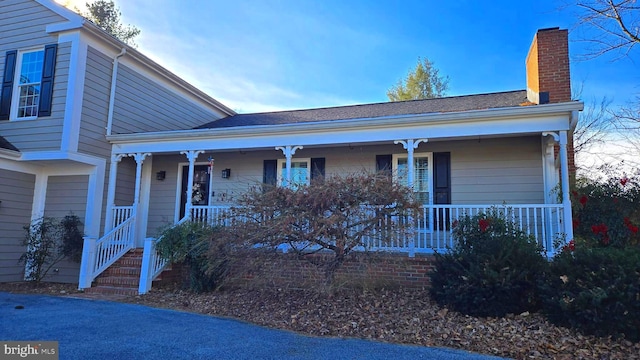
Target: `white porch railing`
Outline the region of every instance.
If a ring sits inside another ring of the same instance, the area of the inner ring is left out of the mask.
[[[113,213],[111,225],[111,229],[112,229],[131,217],[133,213],[133,206],[113,206]]]
[[[549,256],[555,254],[554,240],[561,238],[564,233],[564,216],[562,204],[515,204],[511,205],[424,205],[420,215],[413,221],[415,226],[414,230],[415,236],[407,238],[398,238],[384,243],[377,240],[366,240],[365,248],[386,251],[408,252],[411,256],[415,253],[432,253],[436,251],[442,252],[456,243],[452,235],[452,229],[456,221],[466,216],[473,216],[483,212],[485,213],[493,209],[518,225],[521,230],[532,236],[542,245]],[[194,221],[206,222],[212,225],[224,225],[224,213],[232,206],[193,206],[192,213]]]
[[[80,288],[86,288],[91,287],[91,282],[99,275],[122,256],[131,249],[135,248],[135,239],[134,235],[135,229],[135,216],[130,216],[98,240],[91,238],[85,237],[84,241],[80,279]]]
[[[168,262],[160,257],[154,246],[161,238],[156,239],[154,238],[146,238],[144,245],[138,293],[141,294],[147,293],[151,288],[152,282],[165,268],[168,264]],[[180,224],[188,220],[188,217],[183,217],[176,225]]]

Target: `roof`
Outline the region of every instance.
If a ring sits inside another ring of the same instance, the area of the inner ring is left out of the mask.
[[[453,112],[522,106],[523,104],[530,105],[527,99],[526,90],[513,91],[418,100],[379,103],[297,110],[259,113],[238,114],[213,121],[198,127],[197,129],[206,129],[264,125],[273,125],[351,119],[379,118],[393,116]]]
[[[16,147],[4,138],[5,137],[0,136],[0,149],[3,149],[15,151],[19,151]]]

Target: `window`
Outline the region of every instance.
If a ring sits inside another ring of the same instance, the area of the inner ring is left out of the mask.
[[[414,155],[414,183],[413,187],[418,201],[424,204],[433,204],[432,193],[432,168],[431,164],[432,160],[432,153],[419,153]],[[405,185],[408,185],[408,159],[407,155],[393,155],[393,168],[396,180]]]
[[[15,119],[31,119],[37,117],[40,100],[42,74],[44,55],[44,50],[34,51],[21,53],[18,62],[17,72],[15,81],[16,85],[13,96],[14,102],[12,107],[16,110]]]
[[[308,185],[310,182],[310,167],[311,159],[308,158],[304,159],[296,159],[291,161],[291,184],[286,185],[286,160],[282,159],[278,160],[278,185],[283,186],[287,186],[293,189],[295,189],[302,185]]]
[[[5,65],[0,83],[0,120],[26,120],[51,115],[54,77],[57,52],[57,44],[52,44],[39,49],[21,50],[11,50],[6,52],[4,60]]]

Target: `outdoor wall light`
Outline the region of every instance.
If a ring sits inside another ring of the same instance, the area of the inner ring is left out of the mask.
[[[156,173],[156,178],[157,180],[161,181],[165,180],[166,176],[166,171],[160,171]]]
[[[229,168],[222,170],[222,178],[227,179],[229,179],[231,175],[231,169],[227,169]]]

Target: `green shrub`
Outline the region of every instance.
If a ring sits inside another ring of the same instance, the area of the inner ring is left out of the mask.
[[[26,233],[22,243],[26,248],[26,252],[21,255],[19,263],[26,265],[26,279],[30,281],[40,282],[56,264],[65,259],[76,262],[80,262],[83,244],[83,235],[80,229],[82,225],[80,220],[77,216],[70,214],[59,220],[51,217],[45,217],[35,220],[30,224],[23,227]]]
[[[537,308],[538,302],[536,294],[536,279],[544,270],[547,264],[542,254],[542,249],[532,237],[519,230],[516,224],[504,219],[494,208],[486,214],[482,213],[472,217],[465,217],[454,224],[453,235],[457,242],[455,247],[443,254],[436,253],[435,269],[430,275],[431,283],[430,294],[436,302],[465,314],[476,316],[503,316],[509,313],[519,313]]]
[[[161,258],[173,263],[185,265],[189,271],[188,289],[198,293],[210,291],[219,287],[226,272],[227,260],[221,250],[217,252],[218,256],[210,256],[211,252],[219,248],[214,235],[216,229],[205,224],[192,222],[185,222],[162,230],[161,236],[155,246]]]
[[[621,249],[610,247],[588,248],[577,246],[574,251],[564,251],[556,256],[550,264],[548,272],[539,284],[544,313],[551,322],[564,326],[573,327],[585,333],[604,336],[624,334],[626,338],[635,341],[640,341],[640,249],[632,247]]]

